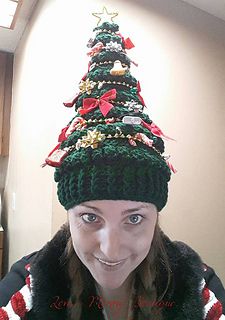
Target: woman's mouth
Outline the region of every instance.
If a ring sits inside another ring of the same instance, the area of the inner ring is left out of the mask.
[[[98,262],[101,267],[102,270],[107,271],[113,272],[118,271],[123,267],[127,260],[127,258],[125,259],[123,259],[119,261],[106,261],[100,258],[96,257],[95,258]]]
[[[103,260],[99,258],[97,258],[100,262],[104,264],[109,266],[113,266],[121,264],[124,260],[123,260],[116,262],[108,262]]]

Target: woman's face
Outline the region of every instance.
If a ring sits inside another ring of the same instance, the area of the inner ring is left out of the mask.
[[[157,210],[154,204],[124,200],[96,200],[82,203],[68,210],[68,215],[71,234],[74,248],[76,253],[82,262],[89,270],[95,280],[101,287],[109,289],[115,289],[120,287],[125,281],[131,273],[146,257],[150,249],[154,233],[155,226],[157,219]]]

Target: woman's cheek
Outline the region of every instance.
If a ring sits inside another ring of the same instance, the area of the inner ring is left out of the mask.
[[[149,232],[149,230],[145,229],[147,230],[141,230],[140,234],[139,231],[133,238],[133,240],[135,244],[135,246],[141,249],[150,248],[152,241],[154,233],[154,231]]]

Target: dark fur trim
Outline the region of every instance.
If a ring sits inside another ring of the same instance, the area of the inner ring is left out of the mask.
[[[196,320],[203,320],[203,301],[199,289],[201,281],[203,277],[203,271],[202,262],[200,258],[196,252],[187,245],[185,243],[176,241],[171,242],[168,237],[164,236],[166,246],[167,250],[169,256],[173,279],[172,285],[164,300],[168,300],[176,302],[172,308],[166,308],[164,311],[165,319],[182,320],[187,320],[191,319]]]
[[[60,259],[64,251],[69,235],[68,228],[64,225],[54,237],[51,241],[49,241],[37,255],[31,266],[31,272],[33,279],[33,306],[32,313],[34,313],[37,319],[44,320],[59,320],[66,319],[65,314],[66,309],[62,307],[62,303],[68,301],[69,291],[67,276]]]
[[[27,319],[32,320],[66,320],[66,303],[68,302],[70,289],[69,280],[65,271],[61,258],[65,248],[69,235],[68,226],[64,225],[51,241],[47,243],[37,255],[31,266],[31,272],[34,280],[33,285],[33,309],[28,315]],[[202,320],[203,316],[203,304],[199,288],[200,283],[203,277],[202,261],[195,251],[182,242],[172,242],[167,236],[163,234],[163,238],[169,257],[172,274],[172,282],[168,291],[163,301],[173,303],[173,307],[163,307],[163,318],[166,320]],[[91,303],[89,299],[91,295],[96,296],[93,279],[88,270],[86,268],[85,277],[85,282],[87,285],[83,298],[85,304]],[[86,308],[82,314],[82,320],[94,319],[103,320],[102,311],[95,305],[92,309]],[[159,259],[160,271],[158,275],[160,286],[162,290],[166,280],[163,264]]]

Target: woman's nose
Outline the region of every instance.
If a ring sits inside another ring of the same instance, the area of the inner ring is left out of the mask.
[[[100,237],[100,249],[103,254],[103,257],[106,258],[111,261],[117,261],[123,257],[120,256],[121,248],[121,231],[117,229],[111,229],[107,228],[107,229],[102,230]]]

